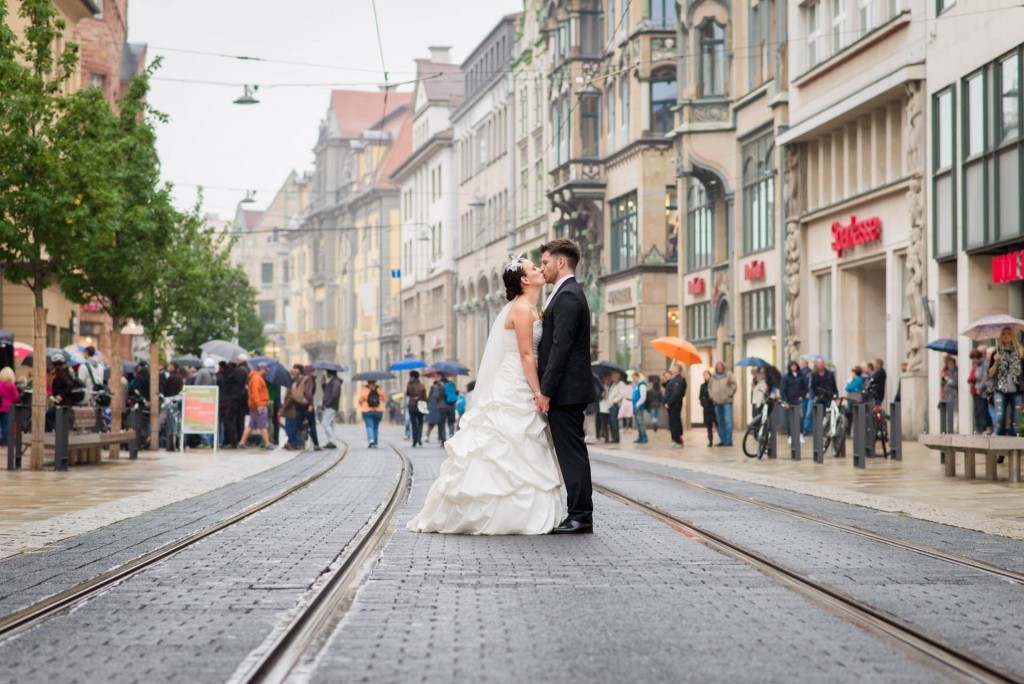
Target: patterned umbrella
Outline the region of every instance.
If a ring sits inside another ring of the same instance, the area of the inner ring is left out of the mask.
[[[1024,331],[1024,321],[1005,314],[998,314],[981,317],[959,332],[960,334],[977,340],[997,338],[1000,334],[1003,328],[1008,327],[1016,333]]]

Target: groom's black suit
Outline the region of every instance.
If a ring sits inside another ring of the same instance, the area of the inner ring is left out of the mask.
[[[591,472],[583,425],[585,407],[595,400],[590,358],[590,311],[581,287],[573,277],[563,283],[545,309],[542,324],[543,330],[538,352],[538,371],[543,395],[550,398],[548,418],[555,449],[567,492],[568,519],[586,523],[592,523],[593,512]]]

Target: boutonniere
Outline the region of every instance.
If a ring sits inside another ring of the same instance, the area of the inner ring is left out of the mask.
[[[539,312],[539,318],[542,322],[543,321],[546,313],[546,308],[541,308]]]

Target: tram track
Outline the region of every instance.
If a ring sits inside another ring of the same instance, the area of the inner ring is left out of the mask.
[[[640,475],[652,477],[701,492],[725,498],[840,531],[934,559],[985,573],[1016,584],[1024,585],[1024,574],[952,552],[943,550],[929,545],[902,539],[870,530],[768,502],[752,497],[705,485],[681,478],[649,470],[592,457],[593,462]]]
[[[298,609],[293,617],[272,634],[250,657],[229,680],[230,684],[275,683],[287,681],[298,668],[312,659],[326,642],[353,599],[363,571],[374,558],[390,535],[392,523],[408,496],[411,487],[412,465],[407,456],[396,447],[389,445],[400,461],[400,470],[379,514],[363,530],[342,553],[332,569],[321,578],[319,586],[307,602]]]
[[[149,568],[218,533],[247,519],[317,481],[339,466],[350,452],[346,444],[335,461],[325,468],[278,493],[254,504],[227,518],[181,538],[163,545],[113,569],[77,584],[8,615],[0,617],[0,643],[11,638],[62,612],[69,610],[109,588],[130,578]]]

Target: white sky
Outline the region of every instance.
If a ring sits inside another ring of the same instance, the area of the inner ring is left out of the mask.
[[[257,190],[255,208],[263,209],[290,171],[312,168],[312,147],[329,102],[330,85],[307,87],[264,87],[270,84],[340,84],[336,87],[374,90],[383,79],[371,0],[129,0],[129,41],[149,44],[148,58],[163,57],[163,66],[156,74],[149,102],[171,119],[159,129],[158,146],[164,179],[174,183],[177,202],[184,209],[194,204],[198,185],[204,186],[204,209],[230,219],[247,188]],[[411,79],[415,58],[427,58],[429,45],[452,45],[452,61],[460,64],[505,14],[522,10],[523,0],[376,0],[385,62],[391,82]],[[260,84],[258,105],[240,106],[232,103],[243,92],[241,87],[172,82],[161,79],[177,79]],[[324,68],[246,61],[185,53],[178,50],[249,56],[338,67]]]

